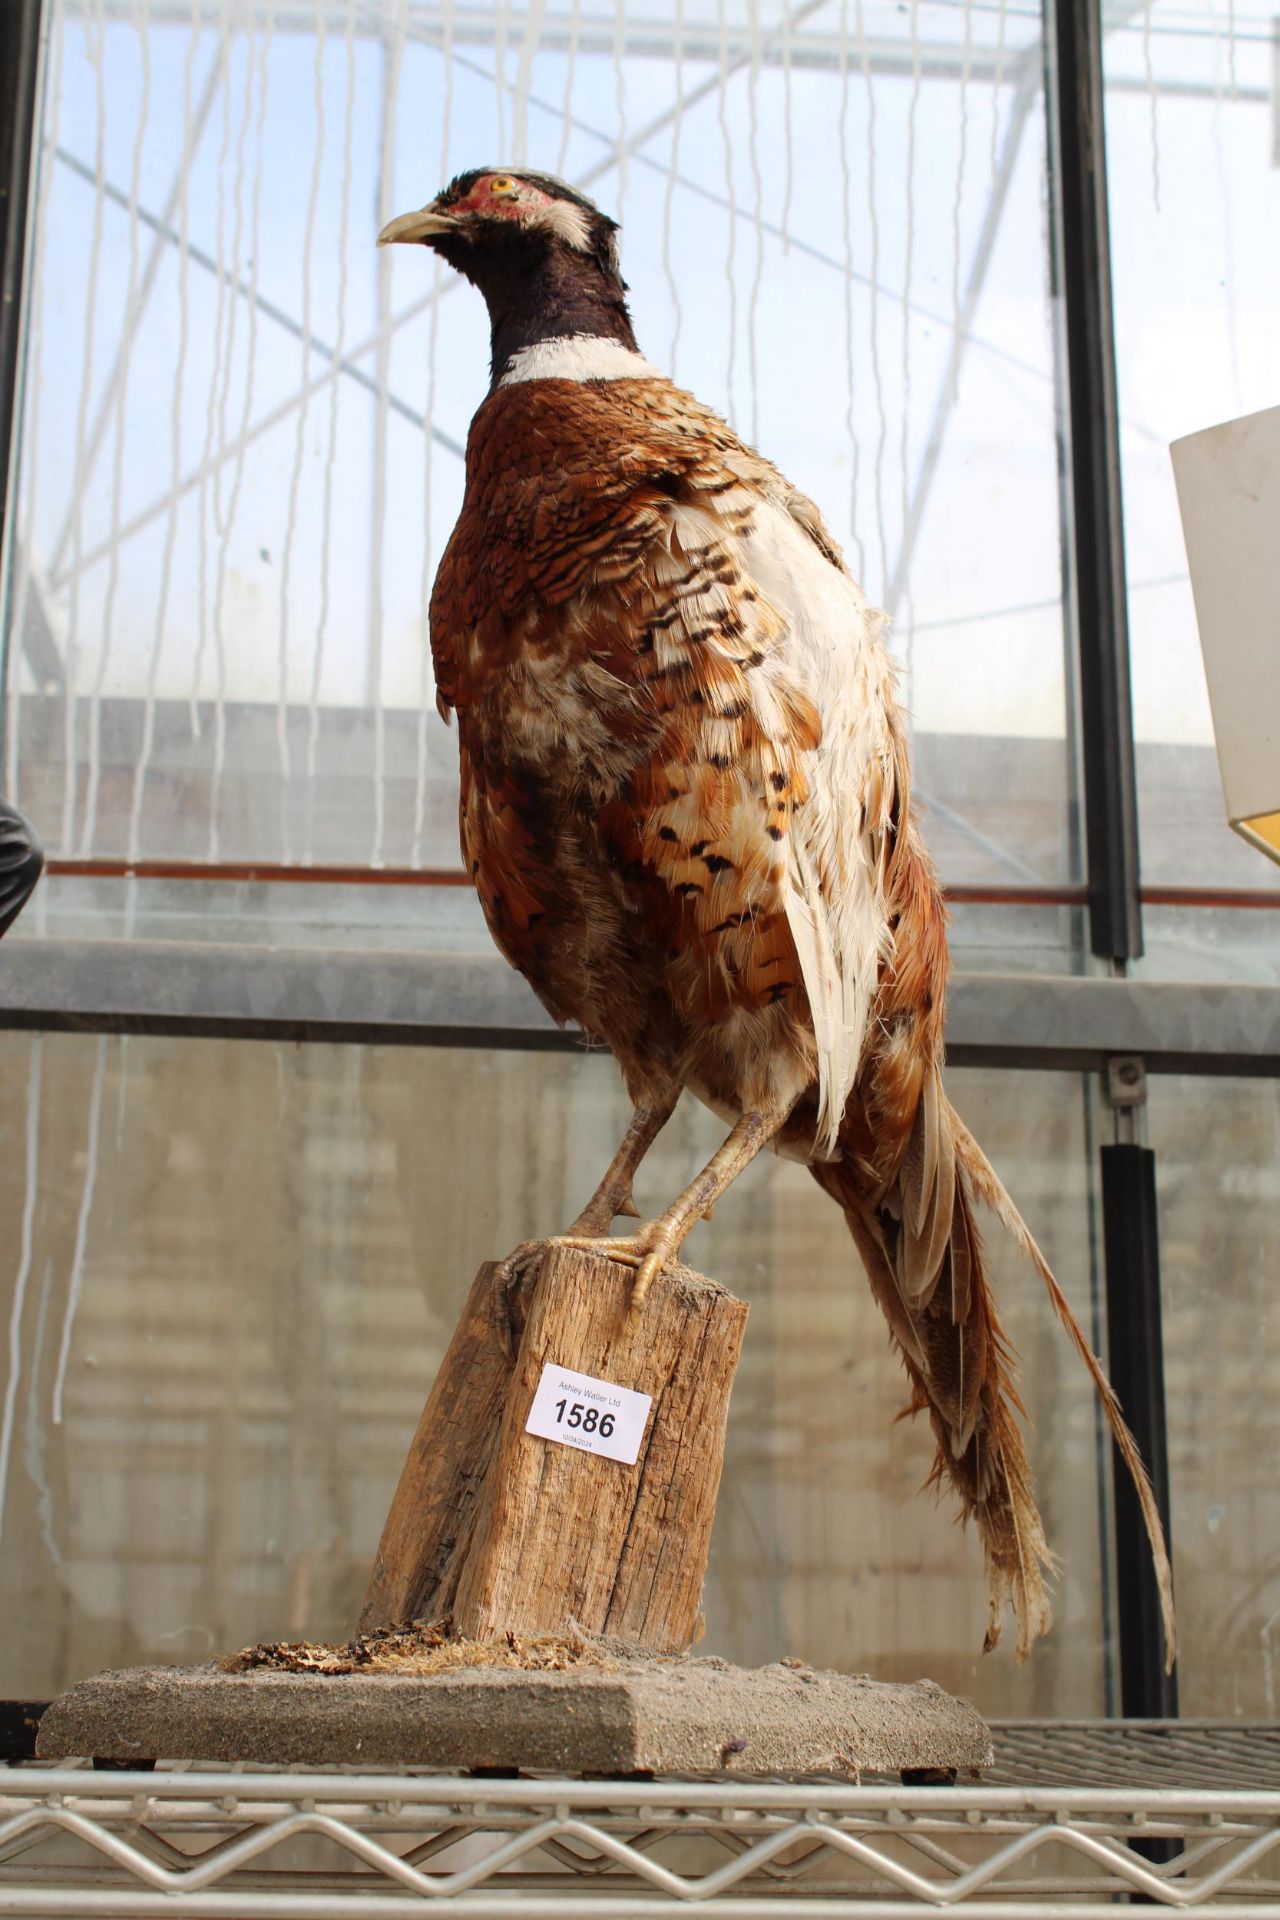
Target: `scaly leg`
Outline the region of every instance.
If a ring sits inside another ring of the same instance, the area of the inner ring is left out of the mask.
[[[697,1220],[704,1216],[762,1148],[779,1132],[787,1116],[785,1112],[768,1115],[749,1111],[738,1120],[723,1144],[692,1183],[662,1214],[629,1236],[570,1233],[524,1244],[503,1262],[497,1272],[505,1278],[550,1247],[564,1246],[601,1254],[637,1268],[630,1304],[630,1318],[637,1320],[654,1277],[676,1254]]]
[[[637,1107],[621,1144],[592,1197],[567,1231],[572,1235],[593,1235],[607,1233],[617,1215],[639,1218],[632,1189],[634,1175],[657,1136],[675,1109],[681,1091],[677,1088],[667,1097],[652,1105]]]

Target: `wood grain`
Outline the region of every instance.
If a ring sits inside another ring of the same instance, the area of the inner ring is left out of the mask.
[[[504,1329],[505,1303],[494,1291],[490,1262],[480,1267],[421,1416],[401,1473],[384,1527],[359,1622],[361,1632],[421,1617],[437,1618],[450,1611],[450,1569],[471,1527],[475,1504],[489,1469],[515,1362],[510,1332]]]
[[[458,1632],[481,1640],[506,1631],[555,1633],[580,1628],[663,1649],[684,1648],[694,1639],[722,1465],[729,1397],[741,1349],[748,1308],[716,1283],[679,1266],[656,1279],[638,1327],[628,1321],[630,1273],[607,1258],[553,1247],[537,1274],[514,1361],[505,1352],[487,1267],[480,1271],[424,1412],[388,1516],[361,1620],[362,1630],[407,1618],[450,1615]],[[528,1435],[523,1429],[543,1367],[550,1362],[651,1395],[653,1402],[637,1462],[632,1466]]]

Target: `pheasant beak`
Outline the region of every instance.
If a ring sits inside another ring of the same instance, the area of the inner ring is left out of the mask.
[[[419,210],[394,218],[383,227],[377,237],[377,246],[399,243],[429,242],[435,237],[457,230],[461,222],[449,215],[440,211],[432,204]]]

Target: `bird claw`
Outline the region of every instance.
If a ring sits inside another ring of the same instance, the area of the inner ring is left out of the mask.
[[[527,1269],[553,1249],[560,1247],[574,1249],[618,1259],[625,1264],[632,1264],[640,1256],[633,1250],[631,1237],[620,1238],[575,1230],[562,1235],[554,1235],[521,1243],[494,1268],[494,1283],[505,1288],[519,1281]]]
[[[640,1262],[632,1288],[628,1305],[628,1320],[633,1329],[638,1327],[642,1319],[644,1304],[653,1280],[661,1270],[667,1257],[667,1248],[659,1247],[652,1251]]]
[[[633,1329],[639,1325],[648,1293],[654,1280],[670,1260],[678,1256],[680,1238],[661,1223],[654,1223],[646,1236],[637,1235],[635,1239],[647,1241],[646,1249],[639,1261],[628,1305],[628,1319]]]
[[[541,1243],[525,1241],[502,1260],[490,1265],[489,1280],[494,1298],[498,1337],[505,1357],[514,1361],[523,1327],[517,1323],[517,1302],[527,1269],[537,1254]]]

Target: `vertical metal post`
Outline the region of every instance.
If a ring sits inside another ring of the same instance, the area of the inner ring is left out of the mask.
[[[22,324],[27,215],[31,179],[39,65],[40,0],[4,0],[0,7],[0,530],[5,524],[13,453]]]
[[[1084,831],[1091,951],[1121,973],[1143,950],[1136,788],[1106,169],[1101,0],[1046,0],[1046,90],[1053,218],[1052,275],[1065,384],[1061,438],[1064,581],[1079,665],[1079,734],[1084,790]],[[1112,1062],[1109,1090],[1117,1121],[1118,1143],[1100,1149],[1109,1359],[1112,1380],[1148,1467],[1167,1534],[1169,1506],[1154,1155],[1132,1139],[1145,1084],[1142,1061]],[[1159,1605],[1138,1504],[1123,1469],[1113,1475],[1121,1711],[1126,1717],[1161,1718],[1178,1714],[1176,1682],[1164,1674]]]
[[[1064,573],[1078,638],[1091,946],[1094,955],[1122,963],[1143,951],[1116,377],[1107,202],[1100,0],[1047,0],[1046,89],[1055,224],[1052,269],[1067,371],[1063,458]]]
[[[1162,1327],[1154,1152],[1136,1144],[1117,1144],[1101,1147],[1103,1223],[1107,1276],[1108,1359],[1111,1380],[1149,1471],[1167,1538],[1170,1530],[1168,1457],[1163,1376]],[[1178,1714],[1177,1676],[1165,1674],[1159,1599],[1139,1504],[1127,1473],[1115,1455],[1114,1494],[1121,1712],[1127,1718],[1173,1718]]]

